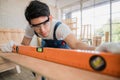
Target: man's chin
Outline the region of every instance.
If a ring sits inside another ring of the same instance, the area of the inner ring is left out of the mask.
[[[46,37],[49,35],[45,34],[41,36]]]

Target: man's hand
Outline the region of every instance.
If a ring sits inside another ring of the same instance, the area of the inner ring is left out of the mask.
[[[15,45],[17,44],[13,41],[8,42],[7,44],[5,44],[1,47],[1,51],[4,52],[12,52],[12,49],[14,45]]]
[[[111,42],[109,43],[104,43],[97,47],[96,50],[99,51],[109,52],[114,53],[120,54],[120,42]]]

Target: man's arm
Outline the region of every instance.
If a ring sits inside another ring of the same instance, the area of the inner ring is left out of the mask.
[[[71,47],[69,48],[75,49],[88,50],[94,50],[96,48],[91,46],[90,46],[82,42],[77,40],[75,36],[71,33],[72,34],[70,34],[63,40]]]
[[[32,39],[33,38],[29,38],[24,36],[24,37],[21,43],[23,45],[30,45],[30,43]]]

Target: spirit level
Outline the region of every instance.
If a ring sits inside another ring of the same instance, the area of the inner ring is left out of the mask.
[[[70,66],[86,70],[95,72],[109,75],[116,77],[120,77],[120,54],[116,54],[101,52],[92,51],[82,50],[69,50],[65,49],[49,48],[39,48],[28,46],[14,46],[13,48],[13,52],[17,52],[17,53],[33,57],[45,60],[54,62]]]

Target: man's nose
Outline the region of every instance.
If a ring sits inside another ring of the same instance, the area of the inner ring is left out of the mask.
[[[44,32],[45,30],[45,28],[42,24],[40,27],[41,32]]]

